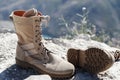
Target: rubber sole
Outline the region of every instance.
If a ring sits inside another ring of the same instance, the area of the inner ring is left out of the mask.
[[[110,53],[104,50],[102,50],[98,48],[90,48],[84,51],[75,49],[69,49],[67,53],[67,57],[69,62],[71,63],[76,67],[80,67],[86,70],[87,71],[95,74],[106,70],[112,66],[115,61],[114,57],[113,56],[109,54]]]
[[[16,65],[20,66],[22,68],[26,69],[31,68],[37,71],[38,73],[43,74],[47,74],[51,76],[52,78],[57,79],[61,79],[59,80],[64,79],[69,79],[73,77],[73,73],[67,73],[69,72],[63,73],[65,72],[60,72],[60,71],[56,73],[56,72],[48,70],[44,67],[44,70],[43,68],[41,69],[33,65],[31,65],[31,64],[20,60],[16,58]]]

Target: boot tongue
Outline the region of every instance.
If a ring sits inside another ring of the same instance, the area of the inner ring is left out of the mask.
[[[38,13],[37,9],[33,8],[34,9],[30,9],[26,11],[23,15],[23,17],[27,17],[36,16],[38,15]]]

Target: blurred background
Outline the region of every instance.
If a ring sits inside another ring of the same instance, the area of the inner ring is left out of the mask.
[[[19,1],[13,0],[0,0],[0,32],[14,32],[13,24],[9,18],[10,13],[14,10],[18,10],[19,9],[23,10],[27,10],[31,8],[35,8],[42,12],[43,15],[50,15],[51,19],[49,23],[48,27],[43,27],[43,34],[52,37],[59,37],[64,36],[69,39],[70,39],[75,36],[79,36],[79,34],[89,34],[92,38],[93,39],[103,42],[104,42],[110,45],[115,46],[119,47],[120,41],[120,18],[120,0],[17,0]],[[113,44],[114,42],[114,45]]]

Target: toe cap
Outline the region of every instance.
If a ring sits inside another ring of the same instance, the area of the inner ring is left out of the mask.
[[[73,64],[70,63],[66,61],[63,61],[59,63],[56,68],[56,71],[73,71],[73,73],[75,69]]]

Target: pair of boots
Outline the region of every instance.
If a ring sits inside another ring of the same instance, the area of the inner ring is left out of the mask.
[[[31,9],[27,11],[19,10],[15,11],[11,13],[10,17],[13,21],[18,39],[16,53],[16,64],[24,68],[32,68],[38,71],[39,73],[48,74],[52,77],[55,78],[69,78],[73,76],[74,74],[75,69],[74,66],[76,67],[80,67],[92,73],[98,73],[107,69],[113,65],[113,64],[119,57],[120,56],[119,51],[117,52],[113,51],[118,55],[115,55],[115,58],[109,51],[100,49],[98,48],[90,48],[86,50],[82,51],[84,50],[69,49],[67,54],[68,62],[57,56],[50,51],[45,47],[44,46],[42,42],[42,38],[41,36],[42,34],[41,27],[40,23],[41,25],[42,20],[47,20],[48,18],[47,16],[43,16],[40,11],[39,13],[36,9]]]

